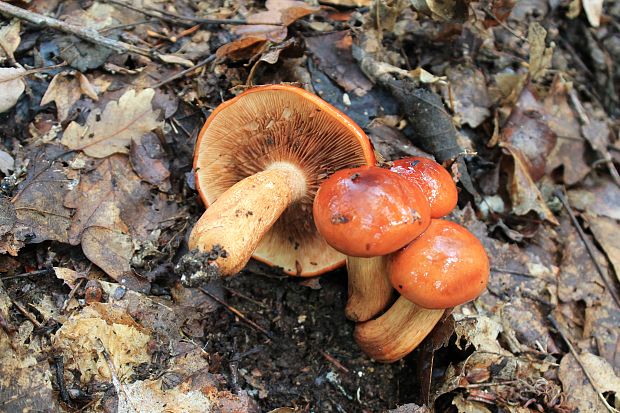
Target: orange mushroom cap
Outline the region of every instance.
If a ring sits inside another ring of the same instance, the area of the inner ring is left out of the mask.
[[[406,178],[417,185],[427,198],[431,208],[431,218],[440,218],[446,215],[456,207],[458,199],[458,192],[455,184],[449,172],[438,163],[430,159],[422,157],[409,157],[394,161],[391,170]]]
[[[490,270],[488,257],[481,242],[465,228],[453,222],[442,220],[432,220],[427,230],[405,248],[390,256],[389,275],[391,283],[400,294],[415,304],[428,309],[440,309],[453,307],[472,300],[481,294],[486,288]]]
[[[385,255],[398,250],[409,243],[426,229],[430,221],[430,208],[428,202],[420,190],[413,183],[386,169],[370,166],[337,171],[321,185],[314,200],[313,211],[316,227],[328,243],[337,250],[350,256],[359,257],[369,257]]]
[[[252,88],[217,107],[208,118],[197,138],[194,161],[197,190],[207,207],[233,185],[247,177],[267,169],[274,164],[282,163],[291,165],[306,176],[306,193],[286,209],[278,220],[264,236],[252,257],[270,265],[281,267],[288,274],[306,276],[318,275],[344,264],[345,256],[330,247],[317,232],[310,212],[314,195],[322,181],[333,171],[363,165],[373,165],[376,161],[370,141],[358,125],[347,116],[318,97],[303,89],[288,85],[266,85]]]

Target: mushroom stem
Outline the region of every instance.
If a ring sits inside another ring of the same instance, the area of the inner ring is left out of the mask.
[[[441,309],[431,310],[420,307],[401,296],[387,312],[375,319],[357,325],[354,332],[354,338],[364,353],[375,360],[381,362],[390,363],[400,359],[415,349],[432,330],[441,318],[445,310]]]
[[[387,307],[391,299],[393,292],[393,288],[389,280],[387,272],[387,257],[383,256],[367,258],[354,257],[348,256],[346,261],[347,265],[348,279],[348,300],[345,310],[345,314],[348,319],[358,322],[363,322],[369,320],[377,315]]]
[[[216,201],[210,205],[194,227],[189,238],[189,248],[218,254],[217,258],[213,261],[222,275],[232,275],[240,271],[247,263],[263,237],[290,204],[304,196],[306,191],[306,177],[299,168],[289,163],[275,162],[263,171],[250,176],[238,182],[218,197]]]

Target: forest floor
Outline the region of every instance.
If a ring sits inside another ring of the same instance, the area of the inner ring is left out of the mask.
[[[242,1],[204,0],[32,0],[0,3],[0,197],[0,411],[84,412],[463,412],[616,412],[620,407],[620,177],[616,168],[620,162],[620,3],[591,0],[489,0],[480,2],[421,0]],[[343,316],[348,293],[345,268],[314,278],[292,277],[253,261],[236,277],[212,280],[197,288],[185,288],[179,280],[197,270],[188,261],[187,235],[205,208],[195,189],[192,161],[196,136],[213,108],[251,86],[287,82],[302,86],[343,111],[364,129],[384,161],[420,154],[436,158],[451,172],[459,189],[459,205],[448,218],[465,226],[483,242],[492,263],[488,290],[474,302],[456,308],[413,353],[393,364],[376,363],[360,350],[353,339],[354,324]]]

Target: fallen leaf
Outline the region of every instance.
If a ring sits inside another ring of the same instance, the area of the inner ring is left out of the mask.
[[[521,93],[509,117],[501,130],[500,146],[510,149],[511,153],[518,152],[527,172],[533,181],[538,181],[545,175],[546,161],[556,144],[557,138],[555,134],[548,126],[546,122],[546,116],[543,106],[527,86]]]
[[[140,138],[133,138],[130,150],[130,160],[133,168],[140,178],[149,183],[158,186],[162,191],[166,191],[170,189],[170,183],[168,179],[170,175],[169,167],[169,163],[166,158],[166,154],[157,135],[153,133],[148,133]]]
[[[123,222],[137,221],[141,210],[140,205],[148,196],[148,186],[142,183],[138,177],[134,174],[126,157],[121,155],[114,155],[100,162],[95,169],[82,175],[79,183],[64,199],[64,206],[76,209],[69,232],[69,242],[74,245],[78,245],[85,229],[93,226],[128,233],[128,226]]]
[[[540,80],[545,76],[546,72],[551,66],[551,61],[553,54],[553,47],[546,47],[546,41],[547,31],[537,22],[532,22],[529,27],[528,34],[528,42],[530,46],[529,68],[529,72],[533,80]]]
[[[15,60],[13,54],[19,46],[21,40],[20,35],[20,31],[21,27],[19,19],[14,19],[7,25],[3,26],[0,30],[0,62],[8,58],[11,60]]]
[[[584,211],[592,215],[604,216],[618,220],[620,220],[620,188],[610,180],[605,179],[597,182],[590,186],[568,190],[568,194],[569,202],[572,207],[581,211]]]
[[[86,124],[82,126],[75,122],[71,123],[65,131],[61,142],[72,150],[81,150],[87,155],[101,159],[114,153],[128,153],[131,140],[133,136],[141,136],[160,126],[160,122],[157,121],[159,111],[154,111],[150,102],[155,94],[153,89],[148,88],[137,93],[133,90],[126,91],[118,101],[109,102],[103,112],[95,110],[89,115]]]
[[[570,352],[561,359],[558,375],[563,387],[567,402],[575,408],[579,413],[598,413],[607,411],[607,409],[598,396],[592,385],[575,358]],[[620,403],[620,379],[615,375],[611,366],[603,359],[590,353],[583,353],[579,356],[583,366],[592,378],[596,387],[602,392],[607,392],[611,393],[612,401],[611,405],[617,407]]]
[[[9,171],[13,170],[14,166],[14,160],[12,156],[6,152],[1,150],[0,151],[0,172],[1,172],[5,175],[9,175]]]
[[[580,132],[580,124],[567,100],[568,91],[571,86],[563,81],[561,77],[557,76],[554,81],[548,94],[543,103],[547,115],[546,122],[550,129],[557,135],[558,139],[554,148],[547,158],[546,174],[549,174],[557,168],[562,168],[563,181],[568,185],[573,185],[579,182],[590,172],[590,168],[585,159],[586,144]]]
[[[17,221],[14,232],[18,240],[27,241],[33,243],[37,243],[48,240],[63,242],[68,242],[68,231],[71,221],[71,211],[63,206],[63,200],[67,192],[74,182],[66,176],[62,163],[65,157],[64,152],[59,146],[48,145],[33,155],[26,179],[19,184],[17,193],[13,197],[11,201],[16,211]]]
[[[164,55],[159,55],[159,58],[163,61],[167,63],[176,64],[189,68],[190,68],[196,65],[191,61],[183,57],[172,54],[162,54]]]
[[[618,230],[620,227],[618,221],[605,217],[590,216],[586,214],[586,218],[589,226],[597,242],[601,247],[607,256],[613,267],[617,278],[620,282],[620,245],[618,242]]]
[[[41,106],[45,105],[52,102],[55,102],[58,114],[58,120],[62,122],[68,117],[69,111],[82,94],[78,79],[65,73],[58,73],[51,81],[41,101]]]
[[[64,281],[69,287],[73,289],[76,285],[79,279],[84,279],[85,277],[84,275],[74,270],[68,268],[60,267],[53,267],[56,277]]]
[[[473,401],[467,400],[459,393],[452,401],[452,405],[456,407],[458,413],[491,413],[491,411],[485,405],[485,404],[477,401]]]
[[[13,205],[8,198],[0,197],[0,236],[4,235],[12,229],[16,222],[17,217],[15,209]]]
[[[112,278],[125,285],[134,279],[129,279],[131,274],[131,259],[135,250],[130,236],[118,230],[105,227],[95,226],[90,226],[82,232],[81,243],[82,249],[87,258],[103,270]],[[110,218],[118,220],[118,216],[110,216]],[[102,218],[106,215],[102,213]]]
[[[526,215],[531,211],[535,211],[541,219],[544,219],[554,224],[558,224],[557,220],[547,205],[540,191],[533,180],[530,174],[528,164],[523,156],[516,150],[506,146],[506,151],[512,156],[513,162],[513,167],[510,172],[510,182],[509,191],[512,202],[512,211],[517,215]]]
[[[347,92],[353,93],[358,96],[362,96],[368,92],[373,86],[372,82],[366,77],[354,60],[351,52],[352,38],[349,31],[341,31],[323,35],[311,37],[305,39],[306,45],[308,49],[314,57],[316,63],[319,68]]]
[[[26,71],[20,68],[0,68],[0,113],[6,112],[16,104],[25,89],[25,84],[22,78]]]
[[[418,11],[425,14],[440,18],[443,20],[449,20],[464,14],[464,9],[463,11],[464,3],[459,0],[411,0],[413,7]]]
[[[98,101],[98,96],[97,89],[90,82],[86,76],[80,72],[77,72],[76,75],[79,81],[81,92],[92,99],[94,101]]]
[[[101,303],[97,306],[91,305],[71,316],[53,336],[54,347],[64,354],[65,366],[65,373],[71,382],[72,369],[80,373],[80,382],[85,384],[94,379],[100,381],[109,381],[112,377],[106,360],[102,353],[103,349],[107,352],[114,366],[117,377],[124,383],[129,381],[134,370],[139,364],[151,362],[151,357],[147,345],[151,338],[147,330],[138,326],[126,313],[122,312],[122,317],[116,316],[114,312],[101,312],[107,310],[110,305]]]
[[[479,70],[473,67],[466,66],[449,67],[445,72],[451,88],[443,88],[444,100],[449,103],[453,103],[452,109],[456,116],[457,120],[460,125],[467,124],[473,128],[475,128],[482,124],[490,115],[490,109],[491,101],[488,95],[486,81],[483,73]]]
[[[603,11],[603,6],[604,0],[582,0],[582,5],[589,23],[594,27],[599,27],[600,25],[601,16]]]
[[[216,54],[217,58],[228,58],[234,61],[249,59],[256,55],[260,54],[265,48],[267,42],[264,38],[256,36],[247,36],[235,41],[223,45],[217,49]]]

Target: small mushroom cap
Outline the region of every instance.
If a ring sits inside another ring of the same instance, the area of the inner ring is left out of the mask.
[[[482,293],[486,288],[490,270],[488,257],[481,242],[465,228],[453,222],[442,220],[432,220],[427,230],[405,248],[390,256],[389,275],[391,283],[400,294],[415,304],[428,309],[442,309],[457,306],[474,299]]]
[[[306,177],[306,194],[288,207],[279,219],[264,236],[252,257],[267,264],[280,267],[287,274],[305,276],[318,275],[344,264],[346,258],[327,244],[318,233],[314,224],[311,212],[314,195],[320,184],[332,172],[339,169],[375,164],[375,156],[367,136],[351,119],[315,95],[303,89],[288,85],[266,85],[252,88],[232,99],[223,103],[214,110],[199,133],[195,151],[194,166],[197,187],[203,201],[208,206],[233,185],[247,177],[268,169],[275,164],[288,164]]]
[[[356,257],[369,257],[385,255],[402,248],[423,232],[430,223],[430,208],[428,202],[420,190],[413,183],[386,169],[370,166],[337,171],[321,185],[314,201],[313,210],[315,222],[320,233],[332,247],[345,254]]]
[[[391,170],[406,178],[418,186],[428,199],[431,209],[431,218],[440,218],[446,215],[456,207],[458,199],[458,192],[455,184],[449,172],[438,163],[430,159],[422,157],[409,157],[394,161]]]

